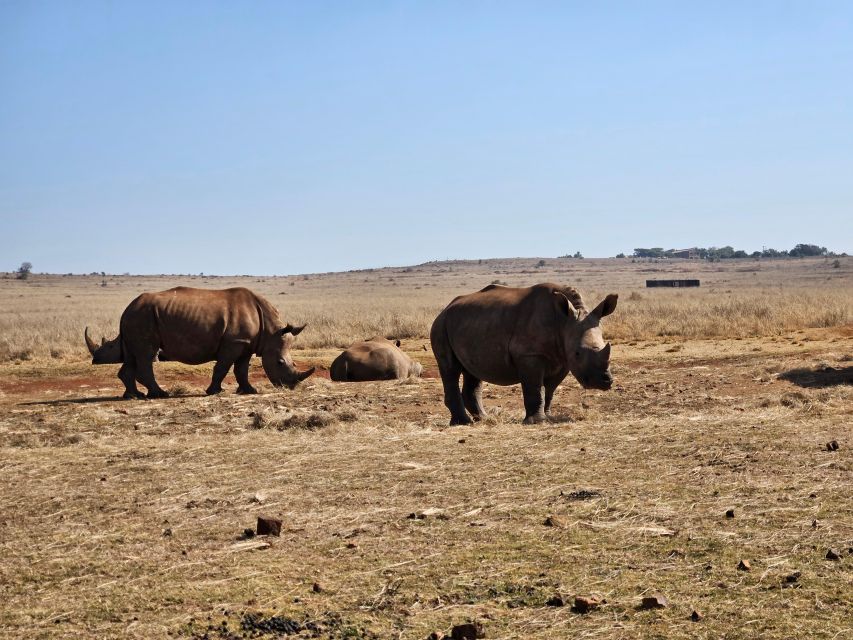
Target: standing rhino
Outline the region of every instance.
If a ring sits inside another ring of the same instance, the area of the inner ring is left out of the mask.
[[[414,361],[400,349],[400,341],[393,342],[381,337],[374,338],[353,344],[333,361],[330,370],[330,376],[333,381],[363,381],[401,379],[420,376],[422,372],[422,365]]]
[[[591,312],[587,311],[579,293],[573,288],[547,283],[524,288],[515,288],[491,285],[476,293],[457,297],[436,317],[431,330],[431,342],[443,383],[445,403],[451,414],[451,425],[472,423],[465,409],[477,420],[484,414],[481,396],[482,380],[503,386],[521,383],[526,415],[525,424],[545,421],[556,388],[570,371],[584,388],[609,389],[613,381],[609,368],[610,344],[603,341],[599,320],[615,311],[618,295],[610,294]],[[464,378],[461,394],[458,384],[460,373]]]
[[[314,372],[314,367],[302,373],[296,370],[289,353],[294,339],[304,328],[282,323],[276,310],[267,300],[245,288],[213,290],[178,287],[163,292],[141,294],[128,305],[121,317],[118,343],[120,348],[116,357],[115,341],[103,342],[99,349],[86,333],[87,343],[95,364],[103,362],[122,362],[118,376],[125,386],[124,398],[144,397],[136,386],[136,380],[147,388],[149,398],[168,397],[167,393],[157,384],[153,371],[153,361],[157,358],[191,364],[200,364],[215,361],[212,380],[206,392],[211,395],[222,391],[221,383],[233,364],[239,393],[250,394],[257,393],[248,380],[249,362],[253,354],[261,357],[264,371],[275,386],[287,385],[291,389]]]

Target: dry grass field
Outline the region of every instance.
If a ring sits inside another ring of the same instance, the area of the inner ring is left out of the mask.
[[[545,259],[436,263],[407,268],[272,278],[130,277],[33,276],[29,282],[0,279],[0,632],[10,638],[424,638],[467,621],[480,622],[487,638],[852,638],[853,625],[853,259],[841,258],[839,268],[826,259],[720,263]],[[297,364],[327,367],[342,346],[377,333],[403,338],[405,349],[425,365],[425,378],[401,382],[335,384],[323,369],[294,391],[274,390],[253,362],[259,396],[236,396],[230,375],[222,396],[202,396],[211,368],[157,363],[159,382],[178,397],[152,401],[121,401],[115,366],[91,367],[82,339],[83,326],[113,337],[122,308],[138,293],[179,284],[210,287],[245,285],[267,296],[290,322],[310,324],[298,339]],[[610,392],[584,391],[570,378],[557,390],[551,424],[524,426],[520,389],[485,385],[486,420],[472,426],[450,428],[426,335],[434,314],[453,297],[496,281],[517,285],[551,280],[580,287],[589,304],[611,291],[620,293],[619,306],[603,327],[612,342],[615,384]],[[700,277],[699,290],[646,290],[645,278]],[[244,536],[262,514],[283,520],[281,537]],[[575,596],[597,596],[602,604],[586,614],[572,609]],[[643,610],[640,601],[655,593],[669,599],[666,608]]]

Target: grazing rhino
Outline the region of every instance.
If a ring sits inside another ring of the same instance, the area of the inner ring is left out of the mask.
[[[249,362],[253,354],[261,357],[263,367],[270,381],[277,386],[286,385],[291,389],[314,372],[314,367],[301,373],[296,370],[289,353],[295,337],[305,328],[282,323],[276,310],[267,300],[245,288],[214,290],[177,287],[161,292],[141,294],[128,305],[121,317],[118,341],[120,349],[116,360],[113,341],[103,342],[99,349],[87,336],[87,344],[93,356],[93,361],[112,358],[111,362],[122,362],[118,376],[125,386],[124,398],[144,397],[136,386],[137,380],[148,389],[148,398],[168,397],[167,393],[157,385],[152,366],[156,358],[198,365],[215,360],[212,381],[206,392],[211,395],[222,391],[221,383],[233,364],[239,393],[257,393],[248,380]]]
[[[525,424],[543,422],[550,409],[554,391],[570,371],[583,387],[606,390],[611,387],[613,379],[609,370],[610,344],[603,341],[599,320],[615,311],[618,295],[610,294],[591,312],[587,311],[579,293],[573,288],[546,283],[524,288],[490,285],[476,293],[457,297],[436,317],[431,330],[431,342],[443,383],[445,403],[451,414],[451,425],[472,423],[465,409],[477,420],[484,414],[481,396],[482,380],[503,386],[521,383],[526,415]],[[458,384],[460,373],[464,378],[461,394]]]
[[[330,376],[333,381],[364,381],[402,379],[421,376],[423,365],[413,360],[400,349],[400,341],[393,342],[381,337],[374,338],[353,344],[333,361],[330,370]]]

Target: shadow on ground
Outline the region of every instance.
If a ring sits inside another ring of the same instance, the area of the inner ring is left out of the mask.
[[[838,368],[828,366],[815,369],[803,368],[794,369],[779,374],[779,378],[793,383],[801,387],[814,388],[823,388],[833,386],[848,384],[853,384],[853,366]]]

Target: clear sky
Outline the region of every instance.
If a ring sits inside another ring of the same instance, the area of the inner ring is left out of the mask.
[[[642,246],[732,246],[748,250],[811,243],[853,252],[853,2],[835,2],[328,2],[0,1],[0,271],[28,260],[38,272],[281,274],[418,263],[432,259],[562,255],[608,256]]]

